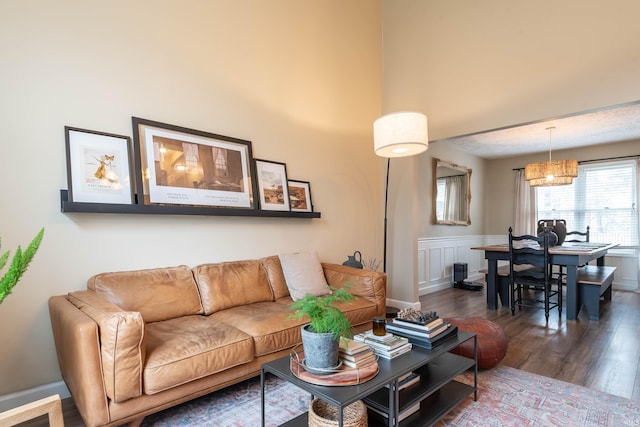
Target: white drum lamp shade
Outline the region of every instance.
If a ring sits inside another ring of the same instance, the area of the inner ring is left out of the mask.
[[[423,152],[428,149],[428,135],[427,118],[424,114],[415,112],[396,112],[379,117],[374,123],[374,146],[375,152],[378,156],[390,158],[395,157],[402,157],[415,155]]]

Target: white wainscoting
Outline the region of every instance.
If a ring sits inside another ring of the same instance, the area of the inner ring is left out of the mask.
[[[638,248],[632,248],[628,249],[614,249],[609,251],[605,259],[605,265],[617,267],[614,276],[613,288],[619,290],[625,290],[630,291],[638,289],[640,272],[639,268],[640,252]],[[589,264],[595,264],[594,261]]]
[[[470,249],[473,247],[507,243],[507,236],[497,235],[489,235],[485,236],[468,236],[429,238],[418,239],[418,279],[419,295],[424,295],[453,286],[453,263],[467,263],[468,276],[467,282],[485,278],[479,271],[487,266],[483,251]],[[613,287],[619,290],[638,290],[639,276],[639,259],[640,251],[636,249],[613,249],[606,255],[606,265],[617,267]]]
[[[485,268],[484,252],[470,249],[474,247],[507,242],[505,236],[492,237],[486,236],[460,236],[456,237],[424,238],[418,240],[418,276],[419,296],[451,287],[453,283],[453,263],[467,263],[468,281],[473,281],[484,277],[478,270]]]

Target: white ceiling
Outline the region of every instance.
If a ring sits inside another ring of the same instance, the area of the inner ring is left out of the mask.
[[[640,101],[605,108],[551,119],[528,123],[467,135],[442,139],[433,142],[448,144],[459,150],[487,159],[492,159],[548,152],[551,139],[551,151],[594,145],[640,139]],[[549,127],[555,127],[550,134]]]

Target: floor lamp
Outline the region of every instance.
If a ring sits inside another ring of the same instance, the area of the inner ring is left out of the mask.
[[[375,153],[379,156],[387,158],[384,207],[384,235],[383,258],[383,272],[386,272],[387,250],[387,219],[390,158],[413,156],[428,150],[428,140],[427,117],[423,114],[415,112],[397,112],[382,116],[374,121],[374,145]]]

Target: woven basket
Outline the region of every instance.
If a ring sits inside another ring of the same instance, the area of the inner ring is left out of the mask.
[[[318,398],[314,398],[310,403],[308,415],[309,423],[309,427],[321,427],[338,426],[338,408]],[[343,423],[344,427],[367,427],[368,423],[366,406],[362,401],[358,400],[343,409]]]

